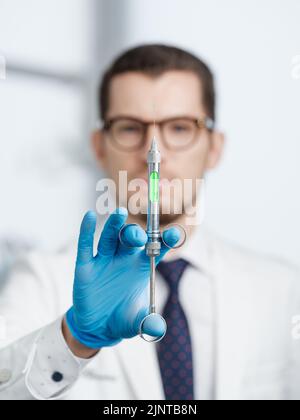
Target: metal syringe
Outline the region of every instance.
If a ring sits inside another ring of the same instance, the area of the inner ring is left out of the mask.
[[[161,157],[155,136],[152,141],[150,149],[147,156],[148,172],[148,196],[147,219],[147,224],[146,231],[148,239],[145,248],[146,255],[149,257],[150,269],[150,295],[149,312],[142,320],[140,324],[139,331],[140,336],[146,341],[151,342],[158,342],[165,336],[167,329],[167,325],[165,320],[161,315],[156,312],[156,297],[155,295],[156,283],[155,279],[156,275],[156,259],[161,253],[162,243],[170,249],[175,249],[177,246],[171,247],[163,240],[163,236],[160,230],[160,169]],[[120,231],[120,240],[122,243],[121,234],[122,230],[126,225]],[[155,335],[153,331],[157,332]]]
[[[155,280],[156,268],[155,258],[160,255],[162,238],[160,230],[160,223],[159,219],[160,207],[160,190],[159,186],[160,182],[160,166],[161,158],[156,139],[154,137],[147,157],[148,169],[148,200],[147,223],[146,231],[148,238],[145,248],[146,254],[149,258],[150,262],[150,295],[149,314],[142,320],[140,327],[140,334],[143,339],[150,342],[155,342],[159,341],[165,336],[167,328],[166,322],[162,316],[156,313],[155,296],[155,290],[156,284]],[[156,336],[150,335],[145,332],[149,327],[153,328],[153,326],[157,327],[159,332]]]
[[[160,166],[161,158],[155,137],[152,140],[151,148],[148,153],[147,159],[148,167],[148,201],[147,224],[147,231],[148,241],[146,245],[146,253],[150,259],[150,306],[149,310],[151,314],[156,312],[155,304],[155,257],[160,255],[161,245],[161,238],[159,218],[160,205],[159,201],[160,195],[159,191],[160,173]]]

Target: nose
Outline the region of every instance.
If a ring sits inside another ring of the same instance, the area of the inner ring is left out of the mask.
[[[147,154],[151,146],[152,140],[154,135],[157,141],[159,151],[160,149],[161,155],[161,161],[163,161],[164,160],[165,152],[164,146],[161,137],[161,132],[159,126],[158,126],[153,123],[154,124],[148,125],[147,129],[145,133],[145,137],[144,139],[142,152],[144,157],[145,157],[145,161],[147,161]]]
[[[145,149],[146,150],[148,151],[151,145],[154,135],[159,143],[159,139],[160,135],[158,127],[153,123],[148,125],[145,132],[143,145]]]

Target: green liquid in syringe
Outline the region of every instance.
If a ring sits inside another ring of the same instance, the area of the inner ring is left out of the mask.
[[[159,200],[159,176],[158,172],[154,171],[150,174],[150,201],[153,202],[158,202]]]

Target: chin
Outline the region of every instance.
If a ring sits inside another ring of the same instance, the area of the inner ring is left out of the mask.
[[[161,214],[160,217],[160,224],[163,226],[173,223],[175,223],[181,215],[182,214],[178,214],[173,213],[169,214]]]

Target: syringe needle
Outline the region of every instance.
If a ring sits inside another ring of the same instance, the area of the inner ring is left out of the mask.
[[[152,256],[150,258],[150,313],[155,313],[156,308],[155,307],[155,258],[156,257]]]

